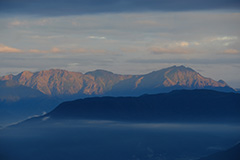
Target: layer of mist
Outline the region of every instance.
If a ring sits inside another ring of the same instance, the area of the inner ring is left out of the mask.
[[[5,160],[24,160],[28,159],[41,160],[50,160],[54,159],[63,160],[73,160],[77,159],[86,160],[96,160],[100,159],[109,160],[191,160],[200,158],[231,147],[237,143],[240,139],[240,125],[218,124],[202,124],[158,123],[127,123],[111,121],[94,121],[88,120],[74,121],[59,121],[48,125],[36,126],[16,126],[10,127],[0,130],[0,159]]]

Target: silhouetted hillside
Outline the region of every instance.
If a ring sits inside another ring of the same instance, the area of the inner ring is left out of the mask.
[[[198,160],[239,160],[240,158],[240,144],[237,144],[237,145],[225,151],[219,152],[214,154],[207,157],[205,157]]]
[[[164,122],[240,122],[240,94],[234,93],[226,93],[208,90],[178,90],[167,93],[152,95],[145,95],[138,97],[108,97],[88,98],[62,103],[46,116],[55,119],[97,119],[106,120],[129,121],[141,121]]]

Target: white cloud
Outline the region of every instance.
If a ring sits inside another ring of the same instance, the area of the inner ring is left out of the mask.
[[[220,36],[222,37],[218,37],[210,38],[210,42],[211,40],[212,42],[215,41],[229,41],[236,40],[239,38],[235,36]]]
[[[81,64],[77,63],[70,63],[67,65],[71,67],[74,66],[79,66]]]
[[[91,39],[95,39],[104,40],[108,38],[102,36],[101,37],[99,36],[89,36],[87,38]]]
[[[51,24],[54,20],[53,18],[48,18],[44,19],[30,20],[21,20],[23,19],[18,20],[14,20],[8,23],[8,25],[13,27],[26,26],[43,26]]]
[[[0,53],[19,53],[24,52],[22,50],[15,48],[10,47],[2,44],[0,44]]]
[[[183,42],[177,42],[176,45],[182,47],[188,47],[189,45],[189,43],[185,41],[181,41]]]

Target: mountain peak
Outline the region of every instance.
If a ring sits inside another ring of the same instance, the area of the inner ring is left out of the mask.
[[[230,91],[235,91],[227,85],[223,80],[215,81],[209,78],[204,77],[192,69],[182,65],[180,66],[174,66],[156,71],[143,75],[125,75],[115,74],[111,72],[104,70],[100,69],[83,74],[79,72],[72,72],[65,70],[59,69],[55,69],[45,70],[33,73],[29,71],[25,71],[15,76],[11,75],[0,77],[0,80],[13,80],[22,85],[36,89],[47,95],[70,95],[74,94],[85,95],[102,95],[106,94],[119,95],[138,95],[146,93],[153,93],[168,92],[175,89],[218,89]]]
[[[187,67],[183,65],[178,66],[174,65],[174,66],[167,68],[165,69],[167,70],[171,70],[182,71],[186,71],[197,72],[191,68]]]
[[[115,73],[112,73],[112,72],[100,69],[96,69],[98,70],[92,71],[85,73],[85,75],[92,75],[101,76],[102,75],[111,74],[111,75]]]

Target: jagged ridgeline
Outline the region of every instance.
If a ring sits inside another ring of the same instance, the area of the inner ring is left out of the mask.
[[[25,71],[17,75],[9,75],[1,77],[0,78],[1,81],[14,81],[14,83],[37,90],[41,92],[46,95],[56,96],[67,95],[77,95],[81,96],[98,95],[139,95],[147,93],[159,93],[168,92],[172,90],[179,89],[211,89],[221,91],[235,91],[222,80],[218,81],[212,80],[214,79],[204,77],[192,69],[182,66],[173,66],[168,68],[163,69],[146,74],[142,75],[125,75],[115,74],[111,72],[102,70],[98,70],[90,72],[83,74],[79,72],[70,72],[65,70],[55,69],[47,70],[36,72]]]

